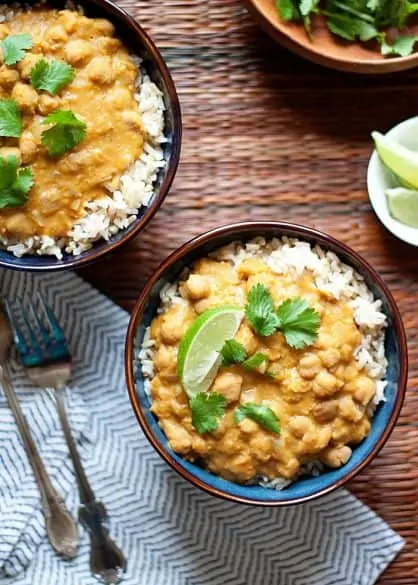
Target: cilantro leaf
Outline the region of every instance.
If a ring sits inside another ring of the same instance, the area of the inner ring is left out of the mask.
[[[295,21],[300,20],[301,16],[298,3],[299,4],[297,0],[276,0],[276,7],[279,14],[285,21]]]
[[[42,132],[41,137],[41,142],[47,148],[49,155],[58,157],[61,156],[79,144],[85,137],[87,126],[83,121],[77,118],[71,110],[57,110],[49,115],[43,120],[43,124],[55,124],[50,128]]]
[[[238,363],[242,363],[246,359],[247,355],[245,347],[240,343],[234,339],[230,339],[225,341],[224,345],[221,350],[220,354],[222,359],[222,366],[227,366],[231,364]]]
[[[277,434],[280,434],[280,425],[279,420],[271,408],[262,404],[250,403],[245,403],[237,408],[234,413],[234,419],[237,424],[246,418],[250,418],[266,429]]]
[[[320,315],[312,308],[308,304],[305,299],[298,297],[294,297],[283,302],[277,309],[277,314],[279,322],[279,328],[285,337],[287,343],[292,347],[299,349],[312,344],[317,337],[320,323]]]
[[[0,208],[17,207],[26,204],[28,194],[34,183],[32,171],[30,167],[22,168],[18,170],[19,162],[16,156],[9,156],[5,158],[0,156]]]
[[[0,136],[5,137],[20,137],[22,127],[20,111],[17,102],[11,99],[0,99]]]
[[[247,303],[245,309],[245,313],[247,320],[258,335],[265,336],[272,335],[276,330],[278,323],[277,317],[274,311],[274,306],[272,297],[267,287],[261,283],[258,283],[252,287],[248,294]]]
[[[222,395],[215,392],[200,392],[190,400],[190,405],[192,413],[192,425],[196,428],[197,432],[201,434],[213,431],[217,429],[219,423],[219,419],[224,415],[227,403],[226,398]]]
[[[409,35],[407,36],[402,36],[398,37],[389,45],[384,39],[381,44],[381,51],[383,55],[399,55],[403,57],[410,55],[413,53],[415,45],[418,41],[418,35]]]
[[[3,52],[4,63],[8,66],[14,65],[23,59],[27,50],[33,47],[33,40],[31,34],[19,34],[15,35],[10,35],[0,42]]]
[[[38,90],[44,90],[55,96],[62,88],[73,80],[75,74],[75,70],[71,66],[64,62],[53,59],[49,62],[44,59],[40,59],[31,69],[30,76],[31,85]]]
[[[253,370],[258,368],[265,362],[269,360],[268,356],[267,356],[261,352],[257,352],[243,362],[243,367],[248,370]]]

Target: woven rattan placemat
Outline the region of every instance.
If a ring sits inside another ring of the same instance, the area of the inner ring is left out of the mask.
[[[379,224],[368,202],[365,183],[366,167],[371,148],[369,134],[372,129],[386,130],[400,120],[418,114],[418,72],[411,72],[379,77],[357,76],[335,72],[305,62],[269,40],[253,22],[240,0],[121,0],[120,4],[134,15],[150,34],[163,54],[172,72],[179,94],[183,112],[184,134],[181,162],[174,185],[164,205],[145,232],[123,248],[115,256],[82,271],[82,275],[127,309],[131,308],[141,286],[160,261],[173,249],[199,232],[232,221],[255,219],[287,220],[316,227],[341,239],[363,255],[384,277],[399,304],[408,334],[410,362],[410,373],[407,397],[399,422],[386,446],[372,465],[348,485],[353,493],[372,508],[406,538],[406,549],[379,580],[379,585],[418,585],[418,396],[417,392],[418,336],[418,271],[416,250],[396,240]]]

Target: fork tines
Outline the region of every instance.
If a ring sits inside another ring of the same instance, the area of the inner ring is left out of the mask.
[[[19,362],[26,367],[41,366],[53,362],[70,360],[70,354],[64,333],[57,320],[52,310],[42,295],[38,292],[36,305],[32,299],[26,299],[25,304],[19,299],[5,301],[5,307],[11,326]]]

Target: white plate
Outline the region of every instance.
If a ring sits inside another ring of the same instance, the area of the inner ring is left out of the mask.
[[[414,246],[418,246],[418,228],[414,228],[406,225],[396,220],[390,215],[385,194],[386,189],[399,186],[392,174],[381,162],[376,150],[374,150],[369,161],[367,176],[367,182],[368,192],[371,204],[376,214],[385,227],[393,234],[400,239]],[[400,143],[413,150],[418,151],[418,116],[404,121],[393,128],[386,135],[395,139]]]

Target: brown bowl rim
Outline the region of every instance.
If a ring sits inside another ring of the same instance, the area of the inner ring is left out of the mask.
[[[381,74],[390,73],[407,70],[418,66],[418,52],[408,56],[402,57],[367,59],[343,58],[327,55],[312,43],[312,48],[302,45],[294,38],[284,22],[273,20],[263,11],[259,7],[257,0],[243,0],[248,10],[254,19],[264,31],[286,48],[303,58],[326,67],[349,73],[372,74]]]
[[[346,244],[327,234],[313,228],[288,222],[262,221],[247,221],[228,224],[211,229],[191,239],[172,252],[158,267],[146,282],[136,302],[130,318],[125,345],[125,370],[128,392],[132,406],[138,421],[146,437],[157,452],[168,464],[184,478],[200,489],[214,496],[238,503],[263,506],[284,506],[307,502],[325,495],[343,486],[365,468],[378,454],[388,439],[398,419],[405,397],[408,372],[408,359],[406,335],[402,319],[396,303],[388,287],[380,275],[365,259]],[[148,296],[153,287],[169,267],[190,252],[199,248],[217,236],[232,235],[247,230],[276,233],[276,236],[282,229],[292,229],[302,238],[319,239],[331,244],[360,265],[381,288],[392,310],[394,327],[399,341],[400,353],[400,377],[393,411],[387,425],[370,453],[356,468],[333,484],[313,494],[292,499],[279,501],[261,500],[255,501],[251,499],[228,494],[201,481],[175,461],[167,450],[161,447],[151,431],[143,414],[137,397],[134,379],[133,355],[135,335],[140,311],[147,306]]]
[[[111,22],[122,21],[132,32],[132,37],[150,54],[150,60],[154,62],[166,86],[173,119],[173,133],[172,148],[166,174],[160,186],[159,191],[141,217],[136,219],[131,226],[125,228],[117,241],[105,241],[101,239],[94,242],[92,247],[80,256],[68,255],[61,261],[51,257],[50,263],[39,264],[33,262],[30,255],[24,257],[25,261],[24,265],[16,265],[11,261],[0,259],[0,266],[17,271],[42,272],[49,272],[78,269],[95,262],[110,254],[130,240],[143,230],[161,206],[167,195],[173,181],[179,164],[182,138],[182,117],[179,99],[172,76],[160,52],[151,38],[133,16],[120,6],[110,0],[79,0],[79,5],[88,7],[97,6],[105,12]],[[104,246],[99,250],[95,251],[96,244]]]

